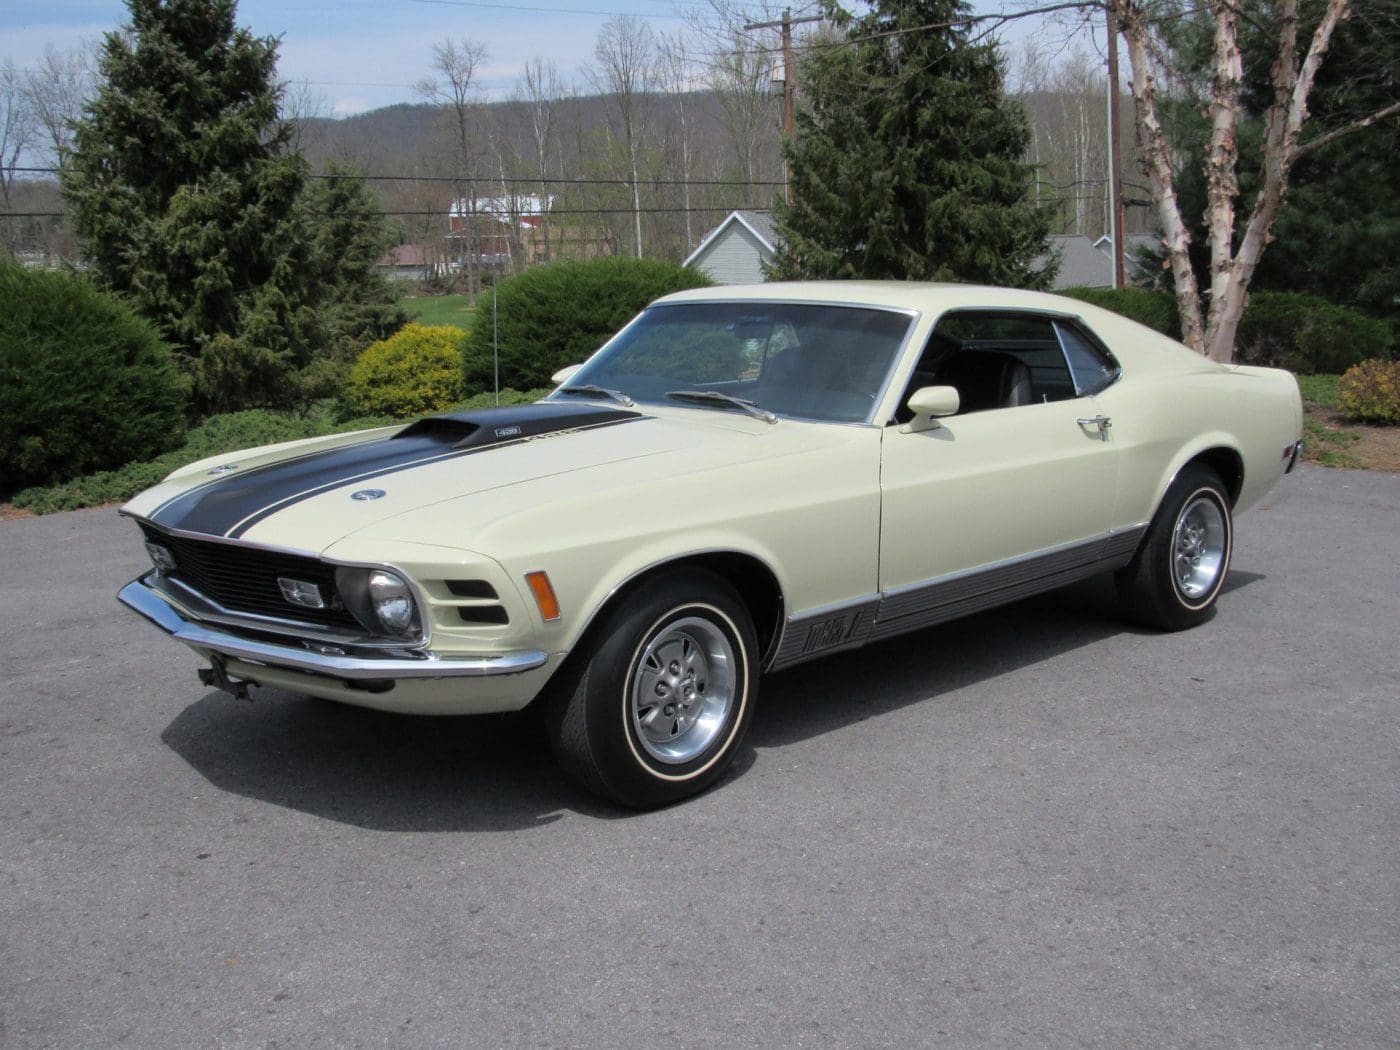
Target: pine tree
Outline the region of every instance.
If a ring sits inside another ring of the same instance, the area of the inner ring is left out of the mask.
[[[797,135],[783,147],[792,173],[792,201],[777,203],[776,220],[784,242],[773,272],[782,278],[880,278],[965,281],[1024,287],[1045,287],[1058,262],[1037,265],[1034,260],[1046,251],[1052,216],[1032,200],[1034,169],[1025,160],[1030,134],[1020,105],[1004,96],[1002,63],[994,44],[974,43],[963,20],[971,10],[962,0],[877,0],[869,14],[856,19],[836,8],[832,17],[845,29],[845,38],[815,47],[800,71],[805,102],[797,117]]]
[[[350,329],[362,348],[403,320],[380,284],[369,279],[373,259],[347,247],[383,250],[383,218],[360,207],[363,184],[308,189],[307,163],[291,148],[291,128],[278,114],[281,91],[275,80],[277,40],[255,37],[235,24],[236,0],[127,0],[131,23],[104,38],[99,65],[101,87],[77,126],[72,164],[64,176],[64,191],[96,279],[130,298],[178,350],[193,381],[196,411],[204,413],[260,404],[286,404],[303,396],[302,370],[331,348],[346,354],[342,337]],[[334,209],[344,199],[357,203],[352,215],[336,217]],[[356,302],[370,315],[346,320]]]

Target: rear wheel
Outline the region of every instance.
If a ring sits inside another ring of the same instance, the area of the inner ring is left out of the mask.
[[[1204,465],[1194,464],[1182,471],[1169,488],[1133,561],[1116,575],[1120,597],[1127,613],[1139,623],[1166,630],[1180,630],[1194,626],[1208,617],[1226,577],[1232,551],[1232,525],[1229,496],[1218,474]]]
[[[677,570],[650,579],[612,608],[590,634],[593,642],[568,673],[548,712],[550,740],[562,764],[585,788],[637,809],[662,806],[700,792],[718,778],[736,753],[750,720],[755,684],[756,636],[748,612],[731,587],[716,575],[698,570]]]

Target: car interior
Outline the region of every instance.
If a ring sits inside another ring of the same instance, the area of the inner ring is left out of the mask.
[[[960,403],[957,415],[1072,399],[1080,396],[1056,319],[1018,314],[953,314],[942,319],[931,336],[900,401],[895,421],[902,424],[912,418],[906,402],[916,390],[926,386],[951,386],[958,390]],[[1092,366],[1105,377],[1112,372],[1105,354],[1103,362],[1094,357]],[[1075,346],[1088,348],[1083,337],[1075,335]]]

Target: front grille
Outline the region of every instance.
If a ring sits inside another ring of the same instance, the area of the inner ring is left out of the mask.
[[[335,586],[335,568],[314,558],[170,535],[141,522],[146,539],[169,549],[177,568],[164,574],[230,611],[317,625],[362,634],[364,628],[342,604]],[[327,609],[313,609],[290,605],[282,596],[277,577],[281,576],[316,584],[327,601]]]

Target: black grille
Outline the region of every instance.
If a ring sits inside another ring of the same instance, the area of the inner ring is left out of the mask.
[[[335,587],[335,568],[314,558],[168,535],[141,523],[147,539],[169,549],[175,559],[176,569],[165,574],[229,610],[362,633],[364,628],[342,604]],[[329,608],[313,609],[292,605],[282,597],[278,576],[314,583],[320,588]]]

